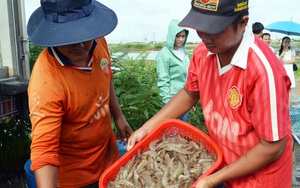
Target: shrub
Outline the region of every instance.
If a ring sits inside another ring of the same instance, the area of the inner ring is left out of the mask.
[[[126,52],[121,53],[121,55],[114,55],[116,53],[120,54],[122,48],[118,47],[114,47],[116,51],[112,51],[112,65],[118,69],[115,72],[113,80],[115,87],[117,97],[121,108],[123,112],[124,116],[134,131],[140,127],[149,119],[154,115],[163,107],[162,100],[157,87],[157,78],[155,62],[147,61],[148,52],[141,52],[138,57],[134,59],[128,56]],[[191,111],[188,119],[188,123],[194,125],[200,129],[206,131],[204,124],[203,113],[199,102],[195,111]],[[114,127],[116,135],[118,133]]]
[[[162,43],[155,43],[154,45],[154,49],[162,49],[164,46],[164,44]]]
[[[113,80],[115,87],[116,94],[121,108],[123,112],[124,116],[134,131],[141,126],[150,118],[157,113],[162,106],[161,97],[159,96],[158,89],[156,85],[157,79],[155,68],[155,64],[146,62],[147,53],[143,52],[135,59],[131,58],[125,53],[114,58],[113,59],[113,66],[114,66],[120,69],[115,72]]]
[[[189,114],[187,122],[195,126],[201,130],[207,133],[207,130],[205,126],[204,118],[202,108],[200,102],[198,102],[194,109],[191,110]]]
[[[30,157],[30,149],[31,137],[30,139],[31,126],[28,120],[12,120],[7,123],[0,125],[0,154],[1,158],[0,163],[0,180],[6,179],[13,176],[19,172],[23,171],[23,167],[25,163]]]
[[[37,46],[34,44],[30,42],[29,44],[30,58],[30,69],[32,72],[32,69],[37,58],[44,48],[44,47]]]

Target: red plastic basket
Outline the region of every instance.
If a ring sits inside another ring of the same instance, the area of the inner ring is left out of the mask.
[[[164,136],[173,135],[180,135],[192,140],[200,144],[208,150],[212,155],[216,155],[216,161],[204,174],[203,173],[191,187],[196,187],[197,182],[202,178],[212,173],[217,170],[220,166],[222,162],[223,158],[222,152],[213,140],[205,133],[199,129],[194,126],[182,121],[175,119],[171,119],[173,120],[168,120],[163,122],[159,125],[150,133],[139,142],[130,150],[128,151],[111,166],[105,170],[100,178],[99,183],[99,188],[106,188],[108,181],[111,181],[115,179],[116,175],[122,166],[124,166],[128,161],[132,159],[135,154],[140,150],[141,154],[149,149],[149,145],[153,140],[160,139]]]

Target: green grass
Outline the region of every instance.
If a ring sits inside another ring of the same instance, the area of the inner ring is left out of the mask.
[[[134,42],[132,43],[118,43],[116,44],[110,43],[109,46],[110,51],[119,51],[119,49],[121,49],[126,52],[132,52],[151,51],[157,51],[161,50],[164,46],[165,45],[164,42],[145,43],[141,42]],[[197,44],[191,43],[187,43],[185,47],[186,50],[194,50]]]

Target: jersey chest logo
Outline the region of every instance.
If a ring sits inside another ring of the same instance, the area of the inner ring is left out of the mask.
[[[109,76],[107,75],[109,75],[108,60],[107,58],[102,58],[100,64],[100,66],[105,75]]]
[[[232,86],[229,90],[228,95],[228,102],[230,106],[230,107],[235,109],[241,105],[242,99],[242,95],[241,95],[239,90],[236,86]]]

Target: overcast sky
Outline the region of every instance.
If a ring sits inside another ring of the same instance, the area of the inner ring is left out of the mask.
[[[182,20],[191,8],[191,0],[121,0],[98,0],[103,4],[114,10],[118,17],[118,25],[114,31],[106,37],[109,43],[130,42],[137,41],[141,42],[158,41],[164,41],[166,36],[169,22],[173,19]],[[266,26],[277,21],[289,21],[291,20],[300,23],[300,0],[249,0],[249,12],[250,17],[249,24],[256,22],[260,22]],[[26,13],[27,21],[31,14],[40,4],[40,0],[25,0]],[[198,42],[199,39],[194,30],[190,30],[190,34],[188,38],[188,42]],[[271,33],[273,39],[279,39],[286,35],[275,33]]]

